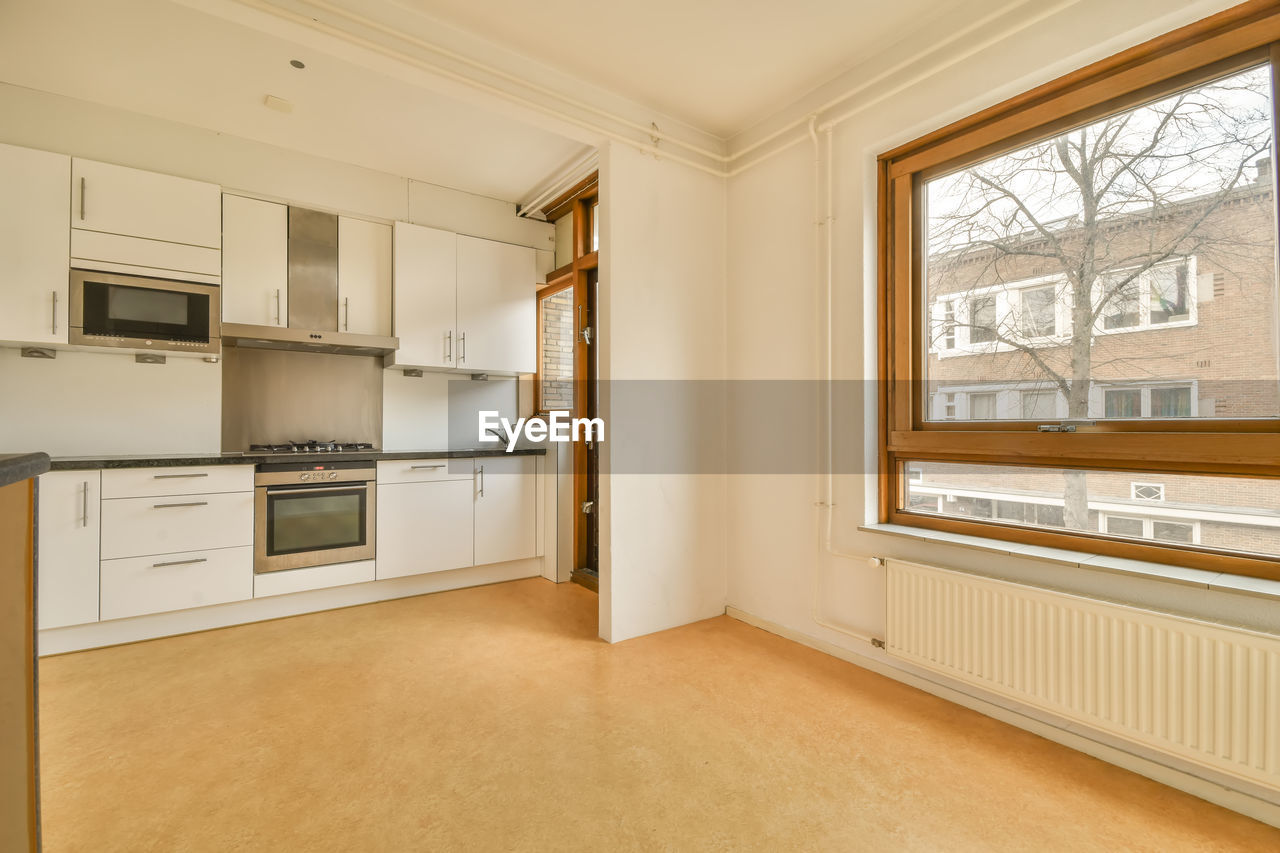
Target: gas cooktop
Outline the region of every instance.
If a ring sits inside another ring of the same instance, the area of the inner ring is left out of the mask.
[[[329,453],[344,453],[368,451],[375,450],[373,444],[366,442],[352,442],[332,440],[328,441],[306,440],[295,442],[291,441],[280,444],[250,444],[249,453],[274,454]]]

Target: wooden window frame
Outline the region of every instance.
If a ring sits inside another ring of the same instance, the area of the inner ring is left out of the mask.
[[[1003,465],[1250,477],[1280,477],[1280,423],[1276,419],[1121,421],[1079,427],[1076,433],[1044,433],[1029,421],[971,423],[929,420],[921,336],[929,307],[923,303],[921,230],[923,186],[928,180],[1193,85],[1270,61],[1273,93],[1280,90],[1280,2],[1252,0],[1098,62],[885,153],[878,158],[879,354],[880,405],[878,518],[882,522],[1280,580],[1280,559],[1196,546],[1126,541],[1087,531],[1018,527],[983,521],[906,512],[906,461],[964,462]],[[1273,135],[1280,144],[1275,120],[1280,108],[1273,102]]]

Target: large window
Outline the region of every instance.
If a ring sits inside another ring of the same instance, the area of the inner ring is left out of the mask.
[[[1273,50],[1280,58],[1280,12],[1234,8],[1169,39],[1135,48],[882,156],[882,373],[884,377],[881,517],[887,521],[1280,578],[1280,543],[1269,539],[1273,513],[1280,521],[1280,346],[1276,263],[1276,184],[1273,165]],[[1166,484],[1173,475],[1196,500],[1178,509],[1145,484],[1153,472]],[[1119,496],[1094,492],[1115,477]],[[1009,484],[1035,482],[1025,495]]]

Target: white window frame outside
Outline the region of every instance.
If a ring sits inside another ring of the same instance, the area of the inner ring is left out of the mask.
[[[1131,499],[1144,501],[1161,502],[1165,500],[1165,485],[1160,483],[1136,482],[1130,483],[1130,495]],[[1140,488],[1159,489],[1159,497],[1155,498],[1146,498],[1140,497],[1137,493]]]
[[[1153,530],[1155,521],[1170,524],[1190,525],[1192,529],[1192,539],[1190,544],[1200,544],[1201,534],[1201,521],[1178,518],[1155,517],[1136,512],[1132,513],[1121,511],[1098,511],[1098,532],[1109,535],[1121,535],[1107,533],[1107,520],[1112,517],[1125,518],[1143,521],[1143,540],[1162,541],[1168,540],[1155,540]]]

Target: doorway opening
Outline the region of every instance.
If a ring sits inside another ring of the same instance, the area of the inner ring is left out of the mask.
[[[556,224],[557,269],[547,275],[547,284],[539,290],[537,315],[538,371],[534,380],[535,411],[544,416],[553,411],[569,411],[572,417],[593,418],[599,416],[597,307],[599,254],[599,199],[598,176],[595,172],[544,207],[547,220]],[[572,475],[573,489],[572,580],[598,592],[599,562],[599,448],[597,440],[573,443]]]

